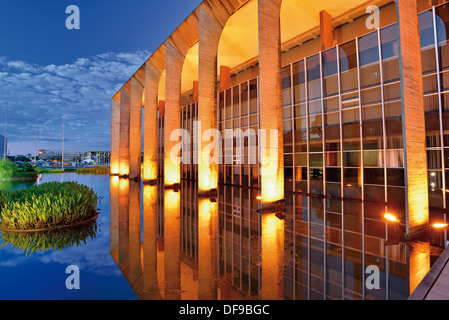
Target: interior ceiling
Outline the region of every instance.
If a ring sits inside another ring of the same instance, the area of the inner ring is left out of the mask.
[[[185,56],[185,60],[183,66],[182,72],[181,87],[181,93],[185,93],[193,89],[193,82],[198,80],[198,54],[199,46],[198,42],[190,48]]]
[[[223,30],[218,49],[218,73],[221,65],[233,68],[241,64],[258,56],[258,19],[257,0],[251,0],[230,17]],[[337,17],[347,13],[351,13],[354,9],[363,5],[368,5],[368,1],[352,0],[283,0],[281,8],[281,42],[284,43],[319,26],[320,22],[320,11],[325,10],[333,17]]]

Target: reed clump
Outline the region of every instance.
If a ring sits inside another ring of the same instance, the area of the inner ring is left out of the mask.
[[[23,231],[30,230],[52,229],[60,227],[70,226],[93,218],[98,215],[99,210],[98,205],[102,199],[93,190],[93,189],[75,182],[51,182],[31,187],[28,189],[21,189],[13,191],[0,191],[0,229],[7,230],[19,230]]]

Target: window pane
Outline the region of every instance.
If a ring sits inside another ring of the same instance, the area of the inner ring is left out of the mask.
[[[340,59],[341,81],[341,92],[347,92],[357,90],[358,86],[357,64],[356,47],[355,39],[339,47],[340,53]]]

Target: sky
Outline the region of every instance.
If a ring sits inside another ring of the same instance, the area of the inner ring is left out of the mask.
[[[37,149],[62,149],[63,117],[65,149],[82,151],[97,150],[110,150],[111,98],[145,61],[201,2],[201,0],[131,0],[125,1],[109,0],[0,0],[0,134],[5,134],[5,121],[8,140],[8,151],[10,155],[35,153],[36,112],[37,108]],[[71,5],[79,7],[80,29],[67,29],[66,22],[73,12],[66,13],[66,8]]]

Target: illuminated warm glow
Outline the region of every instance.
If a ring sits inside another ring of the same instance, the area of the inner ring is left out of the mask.
[[[180,166],[176,164],[169,163],[165,163],[165,172],[164,179],[165,185],[170,186],[181,183],[180,182]]]
[[[283,257],[284,249],[284,221],[278,219],[274,213],[269,214],[263,214],[261,221],[261,248],[262,278],[261,285],[262,283],[261,293],[262,299],[280,299],[280,291],[283,279],[284,265]]]
[[[257,196],[256,199],[260,201],[261,199],[262,201],[262,196]]]
[[[319,12],[325,9],[334,19],[346,13],[354,11],[354,9],[362,4],[359,0],[338,0],[340,1],[326,0],[315,1],[311,0],[283,0],[281,7],[281,42],[283,43],[302,34],[306,33],[314,27],[319,27],[320,23],[320,19]],[[364,11],[367,6],[365,3],[362,11]]]
[[[257,6],[258,2],[255,0],[251,0],[229,18],[223,30],[219,43],[217,60],[218,74],[220,74],[220,66],[226,66],[232,68],[258,56],[259,54],[258,29],[258,10]]]
[[[271,175],[262,175],[262,193],[261,198],[262,198],[264,202],[273,202],[284,199],[284,181],[276,178]]]
[[[111,167],[110,165],[111,170],[111,174],[116,175],[120,174],[119,165],[118,161],[113,161],[115,162],[111,162]]]
[[[415,242],[409,248],[409,257],[408,261],[409,269],[409,279],[410,295],[414,291],[428,273],[430,269],[430,247],[429,243],[423,242]]]
[[[213,211],[216,210],[217,204],[218,203],[213,203],[208,200],[210,199],[199,199],[198,206],[198,213],[199,219],[203,219],[206,221],[210,221],[211,216]]]
[[[392,214],[388,213],[387,212],[384,216],[385,219],[391,222],[398,222],[398,219]]]
[[[190,48],[185,57],[182,71],[181,86],[181,95],[193,89],[193,82],[198,80],[198,68],[199,46],[198,42]]]
[[[144,162],[143,167],[143,179],[147,181],[154,180],[158,179],[157,178],[157,164],[156,164],[151,161],[146,161],[148,162]]]
[[[438,229],[443,229],[448,227],[449,225],[444,223],[435,223],[434,225],[433,223],[433,228]]]
[[[164,209],[171,210],[179,208],[180,204],[180,192],[176,192],[173,190],[169,190],[168,188],[165,192]]]
[[[129,193],[129,180],[127,179],[119,179],[119,191],[122,195],[123,194]]]
[[[111,182],[111,187],[116,188],[119,186],[120,178],[117,176],[112,176],[110,180]]]
[[[212,189],[216,189],[218,180],[217,172],[213,173],[209,165],[203,163],[198,165],[198,186],[200,191],[208,191]]]
[[[158,105],[160,101],[165,101],[165,86],[166,74],[166,70],[163,70],[161,74],[160,81],[159,79],[158,96]]]
[[[120,174],[122,176],[129,175],[129,164],[125,163],[120,163],[119,175]]]

